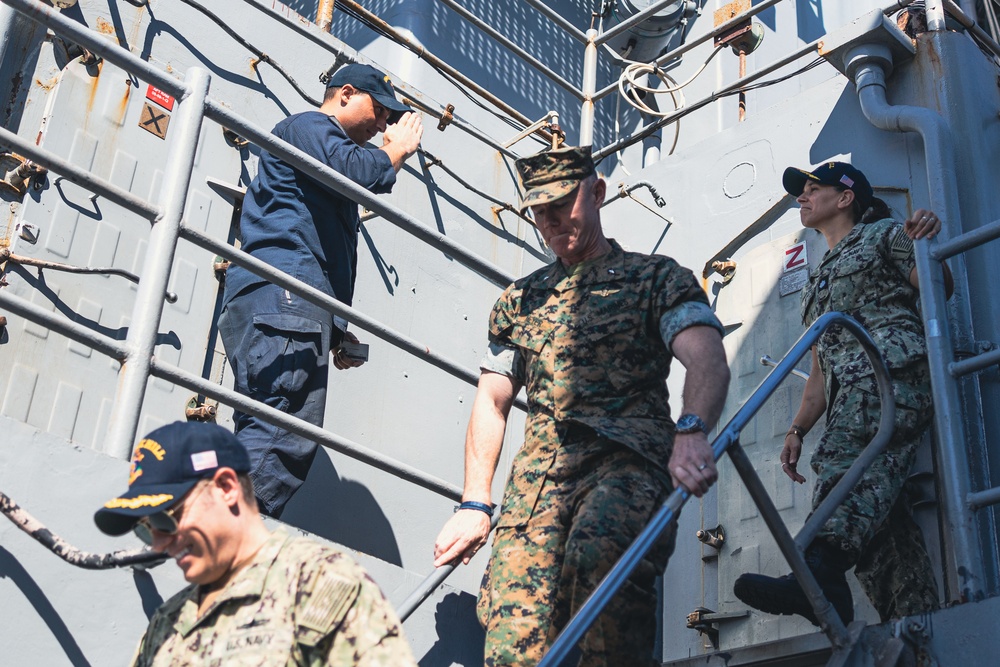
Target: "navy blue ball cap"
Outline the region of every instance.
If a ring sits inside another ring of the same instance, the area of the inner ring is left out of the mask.
[[[796,197],[800,196],[804,190],[807,181],[812,181],[822,185],[842,187],[853,191],[862,211],[867,210],[871,205],[874,195],[873,189],[865,175],[851,164],[842,162],[826,162],[809,172],[795,167],[789,167],[784,171],[782,182],[784,189],[790,194]]]
[[[128,491],[108,501],[94,516],[97,527],[104,533],[117,536],[127,533],[140,518],[171,508],[200,480],[212,477],[219,468],[228,467],[240,474],[250,471],[249,455],[244,447],[230,431],[215,424],[192,422],[175,422],[152,431],[136,445],[133,452]]]
[[[330,78],[327,84],[327,88],[338,88],[348,84],[355,88],[368,94],[391,112],[387,124],[396,123],[402,115],[413,110],[396,99],[394,90],[389,76],[369,65],[355,63],[346,65],[337,70]]]

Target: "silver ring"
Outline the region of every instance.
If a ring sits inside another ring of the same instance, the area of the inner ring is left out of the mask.
[[[706,463],[699,465],[697,470],[702,471],[706,468],[708,464]]]
[[[919,219],[923,221],[929,220],[930,219],[926,216],[923,216]]]
[[[784,462],[782,464],[783,469],[784,468],[790,467],[789,464],[790,463]]]

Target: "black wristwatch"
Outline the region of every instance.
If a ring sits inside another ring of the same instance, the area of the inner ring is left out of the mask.
[[[682,434],[688,434],[700,431],[707,434],[709,429],[705,422],[698,416],[690,412],[679,417],[676,423],[677,433]]]

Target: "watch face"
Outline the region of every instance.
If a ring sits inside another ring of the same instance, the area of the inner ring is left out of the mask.
[[[692,433],[698,431],[704,431],[704,423],[700,418],[692,414],[686,414],[679,418],[676,425],[679,433]]]

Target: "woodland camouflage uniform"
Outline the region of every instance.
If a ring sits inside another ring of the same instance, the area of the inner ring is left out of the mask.
[[[902,490],[921,440],[933,416],[923,328],[917,311],[917,292],[907,280],[914,265],[913,244],[899,224],[889,219],[858,225],[825,256],[802,292],[802,320],[807,326],[824,313],[836,311],[848,313],[870,332],[888,365],[896,401],[895,433],[888,446],[818,535],[848,554],[859,580],[883,620],[918,613],[937,606],[936,584],[920,530],[912,518]],[[811,458],[811,466],[817,477],[812,507],[819,504],[875,435],[880,416],[877,386],[870,363],[855,337],[845,330],[832,327],[821,338],[815,347],[825,380],[828,411],[825,431]]]
[[[190,585],[161,606],[154,616],[132,663],[136,667],[176,667],[195,665],[210,667],[274,667],[288,665],[307,666],[416,667],[398,618],[377,586],[350,557],[332,548],[301,538],[292,538],[280,529],[264,544],[248,566],[240,571],[201,618],[196,617],[201,587]]]
[[[482,369],[507,375],[526,388],[529,406],[523,447],[516,456],[506,489],[491,558],[480,593],[479,614],[486,631],[486,666],[535,664],[569,619],[672,490],[667,468],[675,430],[669,411],[666,381],[672,356],[668,344],[680,330],[700,324],[722,330],[693,274],[669,258],[626,252],[613,240],[610,254],[567,268],[558,261],[514,283],[499,299],[490,316],[490,349]],[[656,612],[655,577],[661,573],[673,548],[673,533],[659,543],[582,641],[583,665],[652,665]]]

